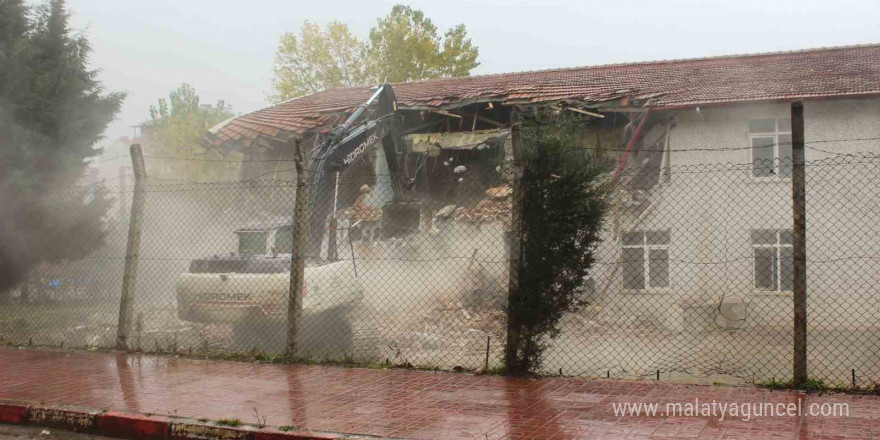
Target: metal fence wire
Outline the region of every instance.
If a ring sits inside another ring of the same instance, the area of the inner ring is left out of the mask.
[[[548,341],[542,373],[623,378],[661,377],[676,380],[735,378],[751,382],[792,377],[792,196],[789,161],[756,162],[630,167],[621,174],[609,203],[595,263],[581,293],[585,307],[562,318],[560,335]],[[332,191],[322,193],[311,209],[327,213],[319,234],[313,233],[304,252],[305,282],[298,334],[299,356],[315,360],[400,364],[444,369],[498,367],[503,364],[508,287],[511,196],[504,163],[482,169],[459,166],[450,158],[433,168],[435,187],[417,189],[425,196],[393,213],[388,203],[396,200],[392,182],[382,173],[346,173],[332,177]],[[287,348],[289,292],[296,185],[291,179],[217,183],[178,183],[147,178],[129,348],[135,351],[187,354],[282,353]],[[861,385],[880,381],[879,285],[880,157],[870,154],[818,155],[807,163],[807,256],[809,376],[831,383],[850,384],[854,369]],[[105,220],[105,245],[81,260],[40,265],[32,270],[26,283],[0,297],[0,338],[12,344],[75,347],[114,347],[116,336],[133,186],[96,185],[46,191],[49,199],[104,196],[115,201]]]

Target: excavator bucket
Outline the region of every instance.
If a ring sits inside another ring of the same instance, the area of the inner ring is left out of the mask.
[[[414,234],[419,232],[421,210],[419,201],[392,201],[383,206],[383,214],[381,230],[382,239],[402,237]]]

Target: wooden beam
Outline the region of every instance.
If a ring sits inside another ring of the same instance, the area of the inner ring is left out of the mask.
[[[565,111],[566,110],[583,114],[599,118],[603,118],[606,116],[601,114],[585,110],[575,107],[565,107]]]
[[[602,107],[598,108],[592,108],[601,112],[610,112],[631,113],[644,113],[648,111],[648,108],[635,107]]]
[[[462,119],[461,115],[454,114],[443,110],[431,110],[431,112],[446,116],[455,118]]]
[[[488,124],[501,128],[505,127],[505,124],[482,116],[477,115],[477,119]]]
[[[424,124],[421,124],[417,126],[409,128],[403,131],[404,135],[423,130],[424,129],[434,126],[442,122],[444,120],[433,120],[435,121],[430,121]]]
[[[590,112],[573,107],[549,106],[553,109],[559,111],[567,110],[587,115],[600,118],[604,118],[606,116],[591,112]]]

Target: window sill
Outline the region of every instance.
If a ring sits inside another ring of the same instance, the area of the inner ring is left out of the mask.
[[[674,289],[667,287],[662,288],[653,288],[639,289],[623,288],[620,292],[627,295],[638,296],[663,295],[669,295],[675,293]]]
[[[756,183],[768,183],[766,184],[775,183],[791,183],[792,179],[791,177],[786,177],[782,178],[776,177],[762,177],[750,176],[751,182]]]
[[[773,297],[790,298],[794,295],[792,291],[782,291],[760,290],[753,290],[751,294],[754,296],[767,297]]]

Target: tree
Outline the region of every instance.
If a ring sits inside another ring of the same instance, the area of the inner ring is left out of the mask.
[[[103,218],[110,204],[95,191],[65,190],[80,181],[87,168],[86,160],[101,153],[93,147],[118,111],[124,98],[122,93],[106,93],[96,71],[88,68],[89,43],[85,35],[72,33],[68,25],[69,15],[62,0],[53,0],[33,11],[20,0],[0,0],[0,126],[0,202],[0,293],[20,284],[31,268],[43,262],[57,262],[82,258],[103,244]]]
[[[282,36],[275,58],[273,90],[269,97],[276,102],[331,88],[376,84],[383,81],[400,82],[441,77],[467,76],[478,64],[478,48],[473,45],[463,24],[452,27],[441,38],[432,22],[422,12],[403,5],[395,5],[387,16],[379,18],[376,26],[371,29],[368,40],[363,42],[353,35],[346,24],[335,21],[330,23],[322,30],[319,25],[306,21],[299,35],[287,33]]]
[[[523,374],[538,370],[550,340],[558,335],[560,321],[565,314],[578,311],[586,302],[580,293],[593,264],[595,248],[598,244],[610,186],[602,179],[603,171],[584,150],[576,148],[576,135],[583,121],[575,115],[541,113],[523,119],[520,138],[525,162],[522,178],[521,239],[522,251],[518,291],[512,292],[509,299],[508,331],[513,337],[508,338],[506,366],[510,374]]]
[[[280,101],[329,88],[356,86],[368,83],[364,59],[365,47],[350,31],[346,24],[336,21],[330,22],[323,31],[318,24],[305,21],[299,36],[286,32],[282,37],[275,58],[273,85],[274,93],[270,98],[276,101]]]
[[[150,145],[155,157],[150,160],[161,166],[148,168],[148,175],[161,176],[208,181],[234,180],[238,176],[239,164],[218,151],[204,148],[199,141],[209,128],[233,116],[222,99],[213,106],[200,106],[200,98],[193,87],[185,83],[170,93],[168,99],[159,99],[157,104],[150,107],[151,123],[148,130]]]
[[[378,82],[386,79],[391,82],[401,82],[432,78],[466,76],[477,66],[478,50],[467,36],[465,25],[461,24],[448,30],[442,42],[438,35],[436,27],[422,12],[403,5],[395,5],[387,16],[378,20],[378,24],[370,32],[367,54],[369,76]]]

